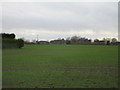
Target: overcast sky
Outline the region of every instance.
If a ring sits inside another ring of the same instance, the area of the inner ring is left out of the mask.
[[[12,3],[8,2],[10,3],[4,3],[2,7],[2,23],[3,27],[2,28],[2,32],[11,33],[15,33],[17,38],[21,38],[23,37],[26,39],[33,40],[37,38],[37,34],[39,38],[39,40],[48,40],[60,38],[65,38],[70,37],[75,35],[88,38],[94,39],[96,38],[101,39],[105,37],[110,37],[110,38],[114,37],[117,38],[118,36],[118,3],[116,2],[69,2],[63,2],[57,3],[53,2],[47,3],[49,2],[43,3],[39,2],[35,3],[28,3],[23,2],[19,3]]]

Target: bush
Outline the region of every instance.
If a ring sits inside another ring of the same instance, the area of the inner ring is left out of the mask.
[[[2,39],[2,48],[20,48],[24,46],[24,41],[21,39],[12,39],[4,38],[6,39]]]
[[[24,46],[24,41],[22,39],[18,39],[17,41],[17,45],[19,49],[20,48]]]

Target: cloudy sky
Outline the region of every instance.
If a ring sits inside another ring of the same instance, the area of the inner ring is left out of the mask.
[[[55,2],[33,2],[22,2],[20,3],[10,2],[8,3],[4,3],[2,7],[2,32],[11,33],[15,33],[17,38],[23,38],[31,40],[36,40],[38,34],[39,40],[48,40],[60,38],[65,38],[70,37],[75,35],[88,38],[94,39],[96,38],[101,39],[105,37],[109,37],[110,38],[114,37],[117,38],[118,36],[118,3],[116,2]]]

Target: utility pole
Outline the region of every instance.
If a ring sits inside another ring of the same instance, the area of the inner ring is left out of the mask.
[[[38,43],[38,36],[37,34],[37,39],[36,43]]]

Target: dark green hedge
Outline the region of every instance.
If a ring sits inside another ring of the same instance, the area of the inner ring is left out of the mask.
[[[24,45],[24,41],[21,39],[2,39],[2,48],[22,48]]]

